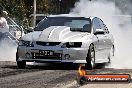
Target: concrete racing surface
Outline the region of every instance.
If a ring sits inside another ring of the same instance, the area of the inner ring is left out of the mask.
[[[1,61],[0,64],[0,88],[78,88],[76,87],[85,88],[103,88],[101,87],[107,88],[111,88],[112,85],[112,88],[132,88],[132,83],[126,84],[128,83],[119,83],[115,84],[113,83],[109,84],[101,83],[89,83],[85,85],[79,85],[77,82],[77,77],[78,71],[77,73],[78,67],[78,65],[64,64],[65,65],[59,64],[40,64],[31,65],[33,64],[28,64],[25,69],[18,69],[15,62],[5,61]],[[100,69],[96,69],[92,71],[87,71],[87,73],[91,73],[104,74],[110,73],[108,74],[130,74],[132,77],[132,69],[117,69],[107,68],[104,68]],[[67,65],[69,66],[66,66]]]

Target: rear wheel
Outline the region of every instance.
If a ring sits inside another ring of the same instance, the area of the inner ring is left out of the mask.
[[[113,45],[110,50],[109,56],[108,57],[108,61],[109,59],[108,63],[111,63],[112,58],[113,60],[114,54],[114,45]]]
[[[94,45],[91,44],[89,48],[88,53],[86,59],[87,63],[86,64],[86,69],[91,70],[92,70],[95,64],[95,54]]]

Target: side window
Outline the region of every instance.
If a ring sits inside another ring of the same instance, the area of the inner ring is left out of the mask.
[[[93,26],[93,30],[95,33],[96,29],[101,29],[101,26],[97,18],[93,18],[92,22]]]
[[[100,23],[101,27],[105,32],[107,35],[109,33],[108,29],[104,23],[101,19],[98,19],[99,23]]]

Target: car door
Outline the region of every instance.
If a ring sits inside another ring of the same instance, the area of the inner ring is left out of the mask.
[[[95,56],[96,60],[95,61],[96,63],[100,63],[104,62],[105,58],[106,58],[106,54],[105,50],[106,46],[106,40],[105,42],[106,38],[106,35],[104,34],[96,34],[95,36],[97,39],[98,40],[94,42],[95,46]],[[96,29],[102,29],[102,26],[101,26],[99,18],[95,18],[97,17],[93,18],[92,22],[93,32],[94,34],[96,31]]]

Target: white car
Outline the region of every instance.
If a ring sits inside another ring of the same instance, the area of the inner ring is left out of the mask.
[[[48,17],[47,17],[40,22],[38,24],[34,29],[34,31],[24,35],[19,42],[19,45],[17,50],[16,57],[17,64],[19,68],[23,68],[26,66],[26,62],[42,62],[47,63],[56,62],[61,63],[65,62],[78,63],[86,63],[87,65],[92,67],[95,63],[101,63],[110,62],[111,57],[114,55],[114,44],[113,37],[109,32],[106,26],[100,18],[96,17],[83,17],[79,16],[63,15],[53,15]]]

